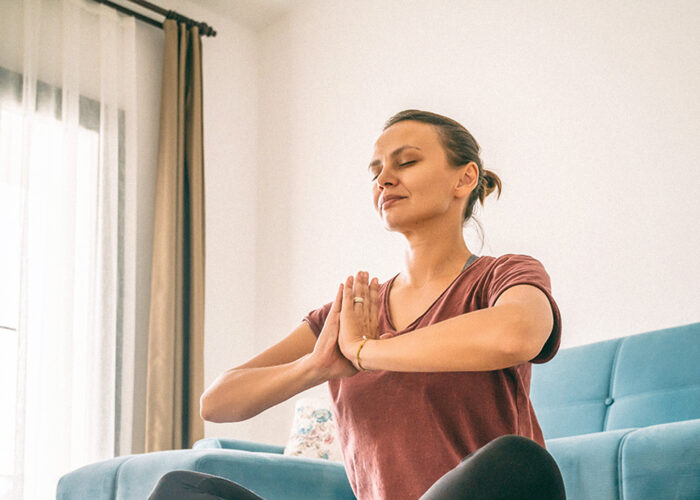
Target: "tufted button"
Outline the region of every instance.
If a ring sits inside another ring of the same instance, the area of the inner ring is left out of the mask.
[[[606,398],[604,403],[605,403],[606,406],[610,406],[614,401],[614,399],[610,397],[609,397],[607,398]]]

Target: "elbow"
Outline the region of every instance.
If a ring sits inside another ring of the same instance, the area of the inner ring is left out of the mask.
[[[530,358],[528,352],[526,352],[526,349],[516,343],[514,343],[504,350],[504,357],[507,361],[509,366],[516,366],[523,363],[527,362]]]
[[[220,419],[215,408],[212,404],[212,400],[211,396],[207,396],[206,391],[200,398],[200,417],[205,421],[217,423],[222,423],[226,421]]]
[[[209,406],[205,397],[207,393],[204,393],[200,398],[200,417],[205,421],[214,422],[211,410]]]
[[[512,334],[504,349],[506,355],[511,359],[514,364],[521,364],[527,362],[539,353],[539,348],[535,353],[531,337],[528,333],[529,325],[521,320],[511,327],[510,333]]]
[[[531,346],[527,345],[527,336],[525,333],[528,327],[521,314],[511,313],[507,321],[503,321],[500,325],[501,329],[497,337],[499,339],[498,344],[498,348],[504,361],[508,362],[508,366],[512,366],[523,363],[525,358],[527,358]],[[509,304],[500,307],[509,307]]]
[[[200,398],[200,417],[205,421],[216,423],[240,422],[246,419],[234,414],[230,412],[224,415],[222,413],[221,409],[217,409],[215,404],[211,395],[207,396],[206,391]]]

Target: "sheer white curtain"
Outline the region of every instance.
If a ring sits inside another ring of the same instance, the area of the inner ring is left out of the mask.
[[[134,270],[136,223],[135,19],[90,0],[3,0],[0,25],[3,35],[0,41],[0,247],[0,401],[0,499],[55,499],[58,479],[69,471],[95,461],[131,453],[131,425],[133,394]]]

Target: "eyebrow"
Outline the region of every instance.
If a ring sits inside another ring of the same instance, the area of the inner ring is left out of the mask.
[[[391,157],[395,157],[397,155],[403,150],[408,148],[412,148],[416,149],[421,150],[421,148],[414,146],[408,145],[404,145],[394,150],[390,155]],[[373,166],[380,164],[382,162],[378,159],[371,162],[366,170],[370,170]]]

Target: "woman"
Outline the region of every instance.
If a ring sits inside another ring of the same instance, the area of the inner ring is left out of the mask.
[[[463,228],[472,215],[474,204],[502,185],[498,176],[482,167],[478,143],[463,126],[447,117],[419,110],[405,110],[390,118],[376,143],[370,167],[374,205],[387,230],[400,232],[408,242],[402,271],[381,285],[362,270],[339,285],[335,300],[307,314],[298,331],[315,335],[300,350],[306,354],[284,369],[290,381],[233,413],[253,391],[243,383],[244,371],[239,372],[240,397],[228,395],[228,406],[222,404],[226,381],[230,391],[234,387],[233,378],[217,380],[208,391],[208,421],[243,420],[316,384],[328,381],[346,472],[355,495],[361,500],[408,499],[565,499],[564,483],[556,463],[547,450],[529,395],[531,363],[545,363],[555,355],[560,345],[561,316],[552,295],[549,276],[539,261],[527,255],[477,256],[469,251],[463,239]],[[174,471],[161,478],[150,499],[174,498],[187,487],[229,498],[261,498],[232,481],[190,471]],[[278,365],[269,371],[281,379],[282,368]]]

